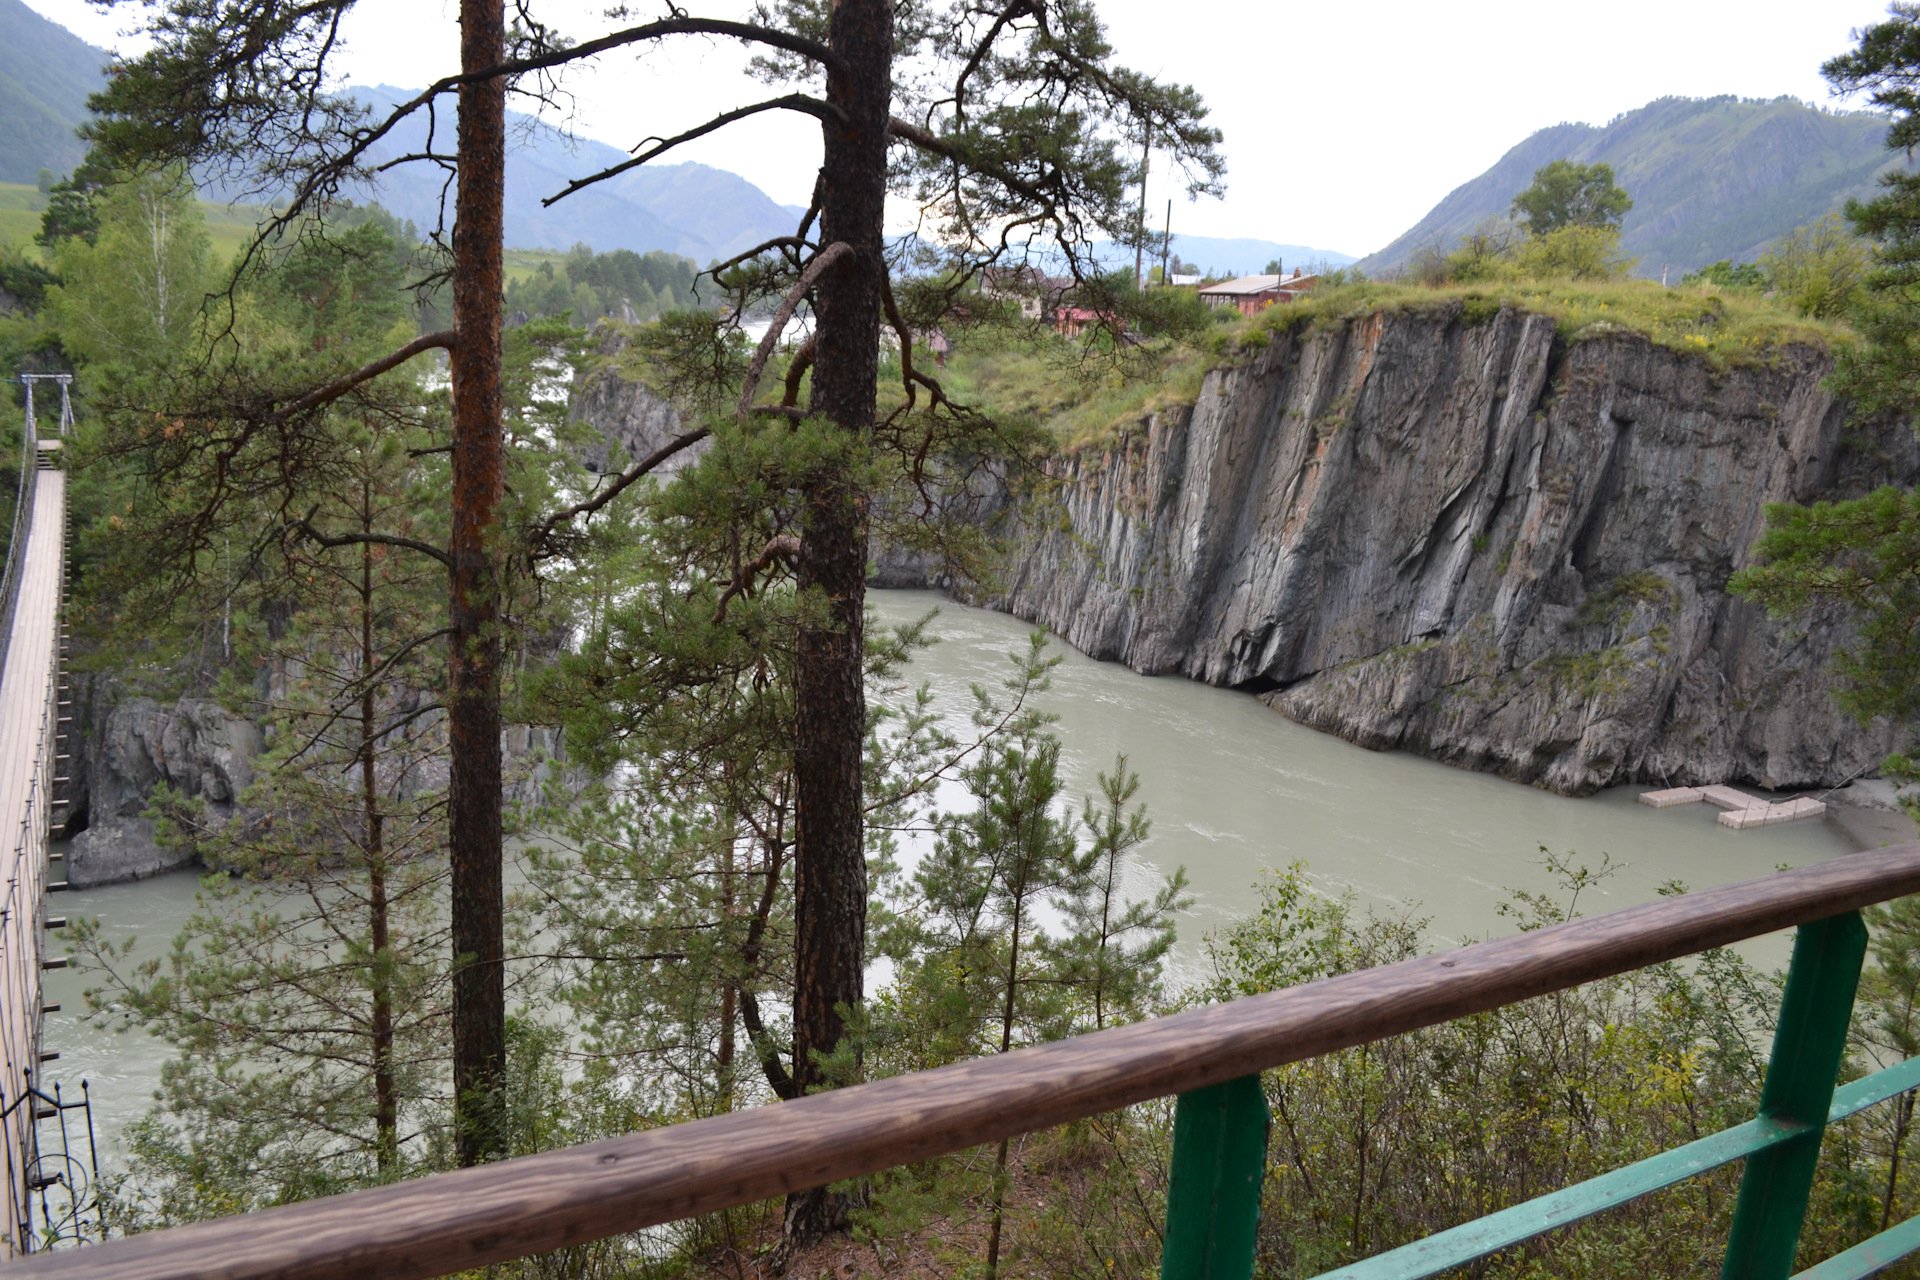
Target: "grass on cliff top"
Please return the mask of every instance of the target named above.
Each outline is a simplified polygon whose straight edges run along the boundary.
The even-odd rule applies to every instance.
[[[1781,347],[1794,344],[1829,349],[1852,339],[1852,330],[1841,324],[1804,319],[1785,305],[1758,293],[1707,286],[1666,286],[1646,279],[1601,280],[1545,280],[1449,284],[1435,287],[1413,284],[1364,282],[1325,290],[1300,304],[1271,308],[1247,324],[1238,336],[1242,349],[1264,344],[1276,331],[1381,312],[1417,312],[1458,302],[1469,322],[1490,319],[1505,307],[1554,317],[1562,339],[1569,342],[1619,329],[1640,334],[1656,344],[1704,359],[1717,368],[1768,363]]]
[[[1273,307],[1250,319],[1236,316],[1190,343],[1152,342],[1121,354],[1043,333],[1019,338],[986,330],[954,335],[954,352],[939,376],[957,401],[992,406],[996,413],[1030,416],[1069,449],[1104,442],[1156,411],[1195,402],[1206,373],[1248,357],[1285,329],[1298,333],[1378,313],[1414,313],[1459,306],[1467,323],[1488,322],[1505,307],[1551,316],[1566,343],[1619,331],[1638,333],[1657,344],[1704,360],[1717,369],[1767,363],[1788,344],[1830,349],[1854,338],[1847,326],[1803,319],[1789,308],[1759,294],[1700,286],[1667,287],[1645,280],[1589,281],[1543,280],[1430,286],[1366,281],[1326,289],[1299,303]]]
[[[1206,348],[1155,341],[1118,353],[1101,341],[1089,343],[1061,338],[1049,332],[1022,334],[981,329],[951,333],[953,349],[945,368],[932,369],[926,356],[917,357],[940,379],[951,398],[961,403],[990,406],[995,416],[1024,418],[1042,425],[1067,447],[1104,439],[1160,409],[1194,403],[1206,372],[1222,363],[1225,348],[1211,342]]]

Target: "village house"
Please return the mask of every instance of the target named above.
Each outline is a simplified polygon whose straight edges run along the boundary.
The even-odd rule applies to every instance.
[[[1116,333],[1120,332],[1121,326],[1117,318],[1110,314],[1078,306],[1062,305],[1055,309],[1052,323],[1056,331],[1064,337],[1071,339],[1080,337],[1087,329],[1104,324]]]
[[[1280,274],[1259,274],[1244,276],[1200,288],[1198,292],[1200,298],[1209,307],[1232,307],[1249,316],[1277,303],[1289,303],[1313,289],[1318,282],[1318,275],[1303,275],[1299,268],[1295,268],[1291,276]]]

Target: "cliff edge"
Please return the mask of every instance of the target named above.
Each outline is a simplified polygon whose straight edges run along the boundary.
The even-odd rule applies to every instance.
[[[1374,748],[1398,748],[1577,795],[1613,784],[1731,782],[1778,788],[1831,786],[1874,767],[1895,741],[1889,726],[1861,728],[1834,708],[1830,659],[1845,633],[1830,618],[1783,624],[1724,589],[1730,574],[1747,563],[1769,503],[1847,496],[1920,477],[1920,447],[1899,423],[1853,427],[1824,385],[1831,357],[1810,347],[1779,347],[1766,362],[1724,369],[1621,329],[1559,338],[1553,318],[1512,309],[1471,317],[1457,303],[1281,331],[1247,359],[1208,375],[1194,406],[1157,413],[1108,443],[1062,455],[1049,478],[1006,509],[1009,556],[990,605],[1052,628],[1088,655],[1256,692],[1286,716]]]

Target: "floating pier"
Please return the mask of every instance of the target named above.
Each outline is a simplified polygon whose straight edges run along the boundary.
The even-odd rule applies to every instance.
[[[1655,808],[1702,802],[1713,804],[1723,810],[1716,818],[1720,825],[1735,829],[1773,825],[1822,816],[1826,810],[1825,802],[1805,796],[1776,802],[1748,794],[1730,786],[1715,785],[1700,787],[1685,787],[1642,793],[1639,802]]]

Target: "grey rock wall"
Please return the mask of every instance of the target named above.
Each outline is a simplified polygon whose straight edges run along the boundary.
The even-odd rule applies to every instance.
[[[80,888],[143,878],[192,863],[192,849],[162,847],[145,812],[153,788],[164,783],[185,797],[205,799],[211,820],[222,823],[234,817],[240,796],[253,781],[253,762],[263,747],[259,727],[204,698],[183,698],[169,705],[147,697],[118,698],[109,687],[92,681],[83,708],[83,721],[88,721],[83,757],[85,828],[72,838],[67,865],[69,883]]]
[[[260,817],[243,799],[266,739],[259,724],[208,699],[187,697],[169,703],[142,696],[125,696],[112,681],[85,680],[80,690],[79,792],[75,809],[85,824],[72,838],[67,861],[68,882],[78,888],[140,879],[197,863],[199,854],[191,847],[161,845],[146,811],[155,788],[163,783],[185,798],[204,800],[207,819],[214,825]],[[546,726],[506,725],[501,732],[507,806],[530,809],[546,800],[549,786],[577,789],[586,781],[568,764],[559,730]],[[415,789],[436,790],[447,785],[443,751],[409,757],[409,776],[383,779],[402,794]],[[430,743],[442,733],[443,714],[435,710],[415,721],[415,730]],[[430,696],[417,692],[406,696],[416,703]]]
[[[1894,740],[1887,725],[1863,730],[1834,709],[1829,663],[1841,635],[1832,624],[1777,623],[1724,589],[1762,529],[1766,503],[1848,495],[1920,477],[1920,448],[1899,424],[1849,433],[1842,406],[1824,389],[1825,355],[1788,348],[1763,367],[1723,370],[1624,332],[1557,341],[1552,319],[1510,311],[1471,324],[1457,308],[1378,316],[1275,340],[1241,364],[1210,374],[1194,407],[1158,414],[1110,445],[1063,457],[1047,497],[1014,505],[1010,554],[991,605],[1052,628],[1091,656],[1257,692],[1284,715],[1374,748],[1399,748],[1574,794],[1628,781],[1731,782],[1781,788],[1833,785],[1880,760]]]
[[[602,361],[597,371],[584,375],[569,397],[569,423],[588,425],[603,443],[588,449],[582,462],[591,470],[601,472],[618,471],[633,462],[645,458],[686,431],[684,415],[673,402],[622,371],[622,358],[630,343],[623,330],[610,326],[598,331]],[[703,441],[672,457],[659,468],[659,474],[671,474],[701,455],[708,446]],[[618,445],[625,457],[617,457],[610,445]]]

